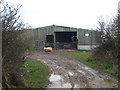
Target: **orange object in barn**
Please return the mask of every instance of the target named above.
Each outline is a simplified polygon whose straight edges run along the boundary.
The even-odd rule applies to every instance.
[[[82,53],[86,53],[86,51],[82,51]]]

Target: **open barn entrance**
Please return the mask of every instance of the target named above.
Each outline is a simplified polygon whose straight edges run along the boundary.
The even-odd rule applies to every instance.
[[[57,49],[76,49],[77,47],[77,32],[55,32],[56,48]]]
[[[46,35],[46,41],[45,45],[46,47],[50,47],[54,48],[54,36],[52,35]]]

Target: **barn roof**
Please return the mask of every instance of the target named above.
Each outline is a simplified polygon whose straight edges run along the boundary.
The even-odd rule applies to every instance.
[[[58,27],[67,28],[80,30],[87,30],[89,29],[77,28],[65,26],[55,25],[54,24],[52,25],[41,27],[35,28],[37,29],[50,27]]]

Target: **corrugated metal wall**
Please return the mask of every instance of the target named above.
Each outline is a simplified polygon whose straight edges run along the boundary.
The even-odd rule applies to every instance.
[[[60,26],[51,25],[53,26],[49,26],[33,29],[35,30],[26,30],[24,34],[25,37],[30,38],[31,36],[32,40],[32,43],[34,48],[39,49],[43,49],[44,45],[45,47],[46,39],[46,35],[54,35],[54,43],[55,41],[54,46],[56,46],[55,37],[55,32],[65,32],[76,31],[77,33],[78,42],[78,46],[81,45],[95,45],[97,44],[96,41],[95,31],[92,30],[82,29],[73,28]],[[88,36],[85,36],[85,34],[88,34]]]

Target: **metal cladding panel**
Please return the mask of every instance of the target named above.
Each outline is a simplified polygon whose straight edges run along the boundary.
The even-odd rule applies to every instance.
[[[95,32],[96,31],[91,30],[78,30],[78,45],[93,45],[97,44],[96,41],[96,40],[95,37],[96,39]]]
[[[53,28],[51,27],[46,26],[48,27],[46,27],[42,28],[44,27],[36,29],[35,32],[36,32],[35,37],[37,37],[38,41],[39,40],[45,41],[46,39],[46,35],[53,35],[54,33]]]

